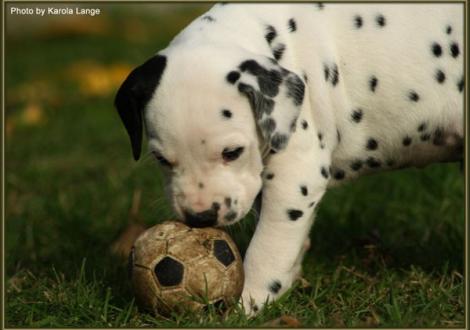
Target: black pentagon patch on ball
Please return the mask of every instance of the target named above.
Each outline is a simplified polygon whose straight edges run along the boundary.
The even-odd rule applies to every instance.
[[[224,299],[218,299],[218,300],[212,303],[210,303],[204,306],[202,310],[203,310],[204,313],[208,313],[211,309],[212,310],[216,312],[222,312],[226,311],[228,306],[226,304]]]
[[[225,240],[215,240],[214,243],[213,252],[214,250],[214,255],[223,265],[227,267],[234,262],[235,258],[235,257],[231,249],[228,244]]]
[[[165,286],[174,286],[179,284],[182,282],[184,273],[184,268],[182,264],[178,261],[168,256],[166,256],[160,261],[156,264],[154,271],[160,285]]]

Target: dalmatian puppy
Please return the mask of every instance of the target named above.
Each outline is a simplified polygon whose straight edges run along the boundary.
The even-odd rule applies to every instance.
[[[244,260],[245,278],[242,302],[247,313],[253,314],[288,290],[300,273],[303,255],[309,244],[309,232],[313,223],[315,210],[326,190],[330,187],[372,172],[462,159],[464,128],[463,97],[464,84],[463,65],[463,4],[305,4],[218,4],[185,28],[168,46],[130,73],[116,94],[115,105],[130,137],[134,159],[140,159],[143,129],[147,132],[149,150],[169,173],[172,204],[182,220],[194,227],[230,225],[242,219],[249,211],[256,196],[262,191],[262,206],[258,223]]]

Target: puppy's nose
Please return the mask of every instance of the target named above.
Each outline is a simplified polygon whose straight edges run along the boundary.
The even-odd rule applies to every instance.
[[[207,227],[215,225],[217,221],[218,211],[220,207],[220,204],[214,202],[211,209],[202,212],[196,213],[184,211],[185,221],[190,227],[194,227],[198,228]]]

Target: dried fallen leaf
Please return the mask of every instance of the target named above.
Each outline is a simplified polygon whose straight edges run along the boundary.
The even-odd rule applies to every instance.
[[[41,107],[37,104],[35,103],[31,103],[26,106],[22,113],[21,120],[24,124],[32,126],[36,125],[42,122],[43,120],[43,111]]]
[[[8,105],[12,106],[16,104],[23,103],[33,103],[46,104],[54,106],[60,105],[61,99],[61,95],[58,91],[56,85],[49,80],[31,80],[26,82],[19,85],[14,88],[10,88],[6,90],[7,95]]]
[[[41,38],[60,38],[74,36],[94,35],[95,36],[108,34],[111,26],[109,20],[103,16],[97,17],[99,16],[89,17],[78,16],[74,17],[60,18],[53,20],[39,32]]]
[[[6,283],[7,291],[10,292],[14,291],[19,294],[22,290],[23,286],[26,282],[32,278],[32,274],[28,271],[20,270],[20,271],[13,275]]]
[[[112,244],[111,248],[111,252],[115,255],[120,258],[124,261],[126,261],[128,257],[133,245],[135,241],[147,228],[141,224],[133,223],[126,226],[126,227]]]
[[[98,63],[86,61],[82,61],[74,64],[67,70],[68,77],[72,80],[78,83],[81,93],[87,96],[106,96],[115,91],[121,84],[132,69],[130,65],[119,63],[108,66],[104,66]]]
[[[5,123],[5,131],[6,137],[10,137],[13,133],[14,130],[16,126],[16,121],[12,118],[6,118]]]
[[[111,252],[118,257],[125,261],[128,257],[135,241],[147,228],[139,222],[139,215],[141,196],[141,189],[136,189],[133,193],[131,208],[129,212],[128,224],[125,229],[121,232],[117,239],[112,243],[111,248]]]
[[[287,315],[283,315],[280,317],[267,322],[262,325],[264,327],[282,327],[293,328],[297,328],[302,326],[300,321],[296,318],[292,316]]]

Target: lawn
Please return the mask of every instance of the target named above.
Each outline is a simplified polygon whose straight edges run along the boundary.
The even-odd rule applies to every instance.
[[[312,247],[304,261],[304,276],[311,286],[297,286],[254,319],[247,319],[235,310],[231,313],[179,314],[168,317],[154,316],[139,311],[134,302],[124,262],[110,252],[110,248],[119,233],[133,220],[150,225],[171,218],[173,214],[163,193],[163,178],[153,160],[148,155],[136,164],[132,159],[127,137],[113,105],[113,95],[127,73],[164,46],[185,25],[206,9],[206,5],[147,4],[138,6],[104,4],[100,16],[60,19],[7,17],[5,85],[6,104],[5,111],[5,327],[223,327],[293,326],[314,327],[465,327],[464,262],[465,223],[464,210],[464,177],[458,164],[437,164],[420,170],[410,169],[364,177],[350,184],[329,191],[320,205],[312,236]],[[256,224],[251,215],[241,223],[227,229],[244,252]],[[135,196],[141,196],[139,207],[129,214]]]

